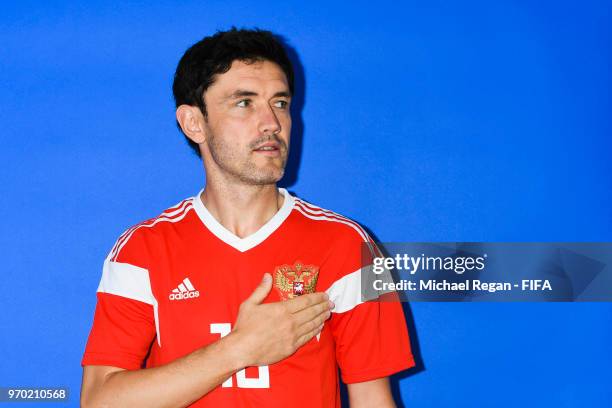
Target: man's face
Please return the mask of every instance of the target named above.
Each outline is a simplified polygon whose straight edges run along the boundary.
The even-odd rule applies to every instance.
[[[291,127],[290,105],[291,97],[285,74],[277,64],[267,61],[261,61],[248,64],[241,61],[234,61],[227,73],[217,75],[214,82],[204,94],[207,116],[204,124],[206,139],[202,153],[207,172],[213,174],[219,174],[224,178],[252,185],[273,184],[282,178],[287,159]]]

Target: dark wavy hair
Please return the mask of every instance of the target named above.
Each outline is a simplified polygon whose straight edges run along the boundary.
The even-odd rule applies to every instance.
[[[198,107],[206,118],[207,114],[203,94],[214,83],[215,75],[227,72],[230,68],[233,61],[237,60],[249,63],[266,60],[275,63],[282,69],[286,76],[290,92],[294,94],[294,74],[292,65],[286,53],[281,39],[269,31],[258,29],[237,29],[233,27],[227,31],[220,31],[197,42],[186,51],[180,60],[174,76],[173,87],[173,93],[176,107],[185,104]],[[189,145],[200,158],[200,153],[198,145],[184,135]],[[177,120],[178,129],[184,134],[180,126]]]

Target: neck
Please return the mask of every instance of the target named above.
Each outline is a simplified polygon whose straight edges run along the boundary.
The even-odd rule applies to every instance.
[[[207,179],[207,184],[200,198],[213,217],[230,232],[241,238],[251,235],[258,230],[277,213],[284,201],[283,195],[279,193],[275,184],[263,185],[240,185],[216,184]]]

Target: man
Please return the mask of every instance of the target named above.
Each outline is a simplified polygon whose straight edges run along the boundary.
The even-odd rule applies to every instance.
[[[372,241],[357,223],[299,199],[275,185],[283,176],[288,154],[291,127],[290,104],[294,92],[292,67],[280,42],[268,31],[231,29],[203,39],[188,50],[179,63],[173,84],[178,125],[205,165],[206,188],[156,217],[134,226],[121,235],[105,261],[93,325],[82,363],[84,369],[81,399],[82,406],[176,407],[189,405],[207,407],[339,407],[338,365],[353,407],[394,407],[386,376],[414,365],[401,309],[398,303],[363,302],[360,296],[361,243]]]

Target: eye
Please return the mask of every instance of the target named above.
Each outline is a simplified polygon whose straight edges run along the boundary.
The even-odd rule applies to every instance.
[[[279,100],[274,103],[274,106],[281,109],[285,109],[287,108],[289,104],[287,101],[283,100]]]
[[[247,107],[251,104],[251,100],[249,99],[243,99],[238,102],[236,106],[241,107]]]

